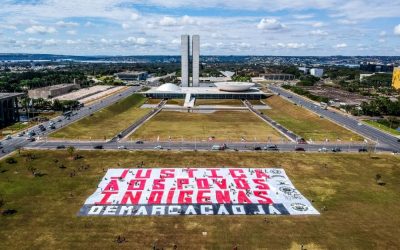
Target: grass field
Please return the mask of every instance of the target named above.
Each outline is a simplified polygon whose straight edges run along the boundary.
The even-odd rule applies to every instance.
[[[332,141],[339,139],[343,141],[363,141],[362,137],[338,125],[307,110],[291,103],[278,96],[273,96],[266,99],[266,104],[272,108],[268,110],[263,110],[264,113],[288,129],[309,141],[310,137],[313,141],[325,141],[325,139]]]
[[[196,99],[195,105],[197,106],[200,105],[222,105],[239,106],[243,106],[243,103],[240,101],[242,100],[234,99]]]
[[[18,163],[10,164],[0,161],[0,197],[4,204],[0,209],[16,209],[15,215],[0,215],[0,249],[151,249],[155,241],[158,249],[171,249],[175,243],[179,249],[232,249],[235,244],[240,249],[300,249],[300,245],[304,244],[304,249],[400,249],[398,227],[400,223],[400,163],[399,158],[391,155],[379,155],[371,158],[366,154],[328,154],[193,152],[116,152],[84,151],[78,152],[83,158],[76,160],[70,160],[66,151],[22,151],[20,156],[16,153],[15,158]],[[104,174],[103,168],[118,167],[134,167],[142,161],[149,167],[167,166],[172,167],[218,167],[222,166],[249,167],[267,167],[278,166],[284,168],[294,184],[314,205],[321,212],[321,216],[211,216],[165,217],[78,217],[77,213],[87,197],[93,193]],[[27,167],[34,166],[42,173],[43,177],[33,177]],[[376,185],[375,176],[379,173],[387,184],[383,186]],[[114,241],[119,234],[126,238],[126,243],[118,244]],[[81,166],[89,166],[87,170],[82,170]],[[69,177],[74,170],[77,176]],[[59,168],[63,164],[65,168]]]
[[[259,140],[266,141],[269,136],[271,140],[278,140],[282,137],[275,130],[257,117],[248,111],[217,111],[213,113],[193,113],[170,111],[162,111],[143,125],[136,131],[132,134],[131,138],[136,139],[154,140],[159,136],[161,140],[168,140],[169,136],[174,140],[181,140],[182,136],[186,140],[206,140],[213,135],[216,140],[232,140],[239,141],[243,137],[249,140],[254,140],[255,136]]]
[[[50,135],[51,138],[82,139],[103,139],[105,138],[110,139],[126,128],[132,123],[150,111],[150,110],[138,108],[147,100],[142,96],[137,93],[118,102],[95,113],[91,116],[86,117],[78,121],[51,134]]]
[[[383,131],[391,134],[396,136],[400,136],[400,131],[398,131],[396,130],[379,123],[375,121],[368,120],[364,120],[364,122],[370,125]]]

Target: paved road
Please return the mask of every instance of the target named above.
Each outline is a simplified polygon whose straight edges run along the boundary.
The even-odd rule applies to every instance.
[[[114,149],[127,150],[155,150],[157,146],[161,146],[163,150],[205,150],[209,151],[216,142],[150,142],[146,141],[142,144],[137,144],[134,142],[75,142],[67,141],[69,142],[41,141],[31,143],[28,148],[41,149],[55,149],[59,146],[62,145],[66,147],[71,146],[75,147],[76,149],[87,150],[93,150],[95,146],[103,145],[103,149],[110,150]],[[357,152],[361,148],[365,148],[374,151],[385,151],[388,149],[384,147],[368,148],[364,143],[350,144],[337,144],[333,143],[325,144],[307,144],[285,143],[276,144],[280,151],[293,151],[299,147],[303,148],[307,151],[311,151],[315,152],[322,148],[326,148],[330,152],[333,148],[340,147],[343,152]],[[260,147],[262,148],[268,144],[264,143],[256,142],[258,143],[246,142],[239,142],[235,143],[227,143],[228,150],[253,151],[255,147]]]
[[[342,125],[342,126],[358,133],[365,137],[377,142],[381,147],[385,147],[389,150],[396,151],[400,151],[400,143],[396,137],[388,134],[377,129],[359,122],[355,118],[330,110],[325,110],[321,108],[313,102],[305,98],[296,95],[280,87],[276,86],[269,86],[270,90],[282,96],[287,98],[293,102],[316,113],[337,123]]]
[[[56,129],[64,127],[73,122],[91,114],[120,100],[127,97],[142,88],[139,86],[132,86],[121,92],[110,96],[100,101],[84,107],[79,110],[73,112],[73,114],[69,119],[63,116],[59,116],[50,120],[50,121],[42,123],[47,129],[46,131],[42,132],[37,125],[28,129],[30,131],[35,131],[39,137],[44,137],[55,130],[48,129],[51,120],[55,123]],[[19,137],[15,135],[10,139],[5,139],[1,141],[2,150],[0,152],[0,158],[13,151],[19,147],[25,147],[35,143],[33,143],[28,141],[28,136],[26,135]]]

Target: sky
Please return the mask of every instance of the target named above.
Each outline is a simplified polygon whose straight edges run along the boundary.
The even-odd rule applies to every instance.
[[[201,38],[201,55],[280,55],[287,56],[365,55],[400,56],[400,0],[235,0],[0,0],[0,53],[43,53],[73,55],[180,55],[180,34],[199,34]]]

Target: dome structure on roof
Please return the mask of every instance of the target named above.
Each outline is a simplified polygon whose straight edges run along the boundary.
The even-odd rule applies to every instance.
[[[162,85],[157,88],[158,91],[169,92],[177,92],[181,91],[181,88],[178,86],[174,84],[170,83],[167,83]]]
[[[215,83],[216,87],[221,91],[238,92],[246,91],[248,90],[256,84],[249,82],[217,82],[219,83]]]

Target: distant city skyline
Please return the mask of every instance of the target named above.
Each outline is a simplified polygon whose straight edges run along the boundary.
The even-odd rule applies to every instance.
[[[214,0],[175,0],[171,1],[149,0],[72,0],[68,1],[52,0],[2,0],[0,11],[0,53],[38,53],[82,55],[179,55],[181,42],[181,34],[198,34],[202,37],[201,50],[203,55],[275,55],[290,56],[369,55],[400,56],[400,18],[398,12],[400,8],[400,0],[369,1],[365,0],[344,1],[316,0],[270,1],[254,0],[245,2],[237,0],[218,1]]]

